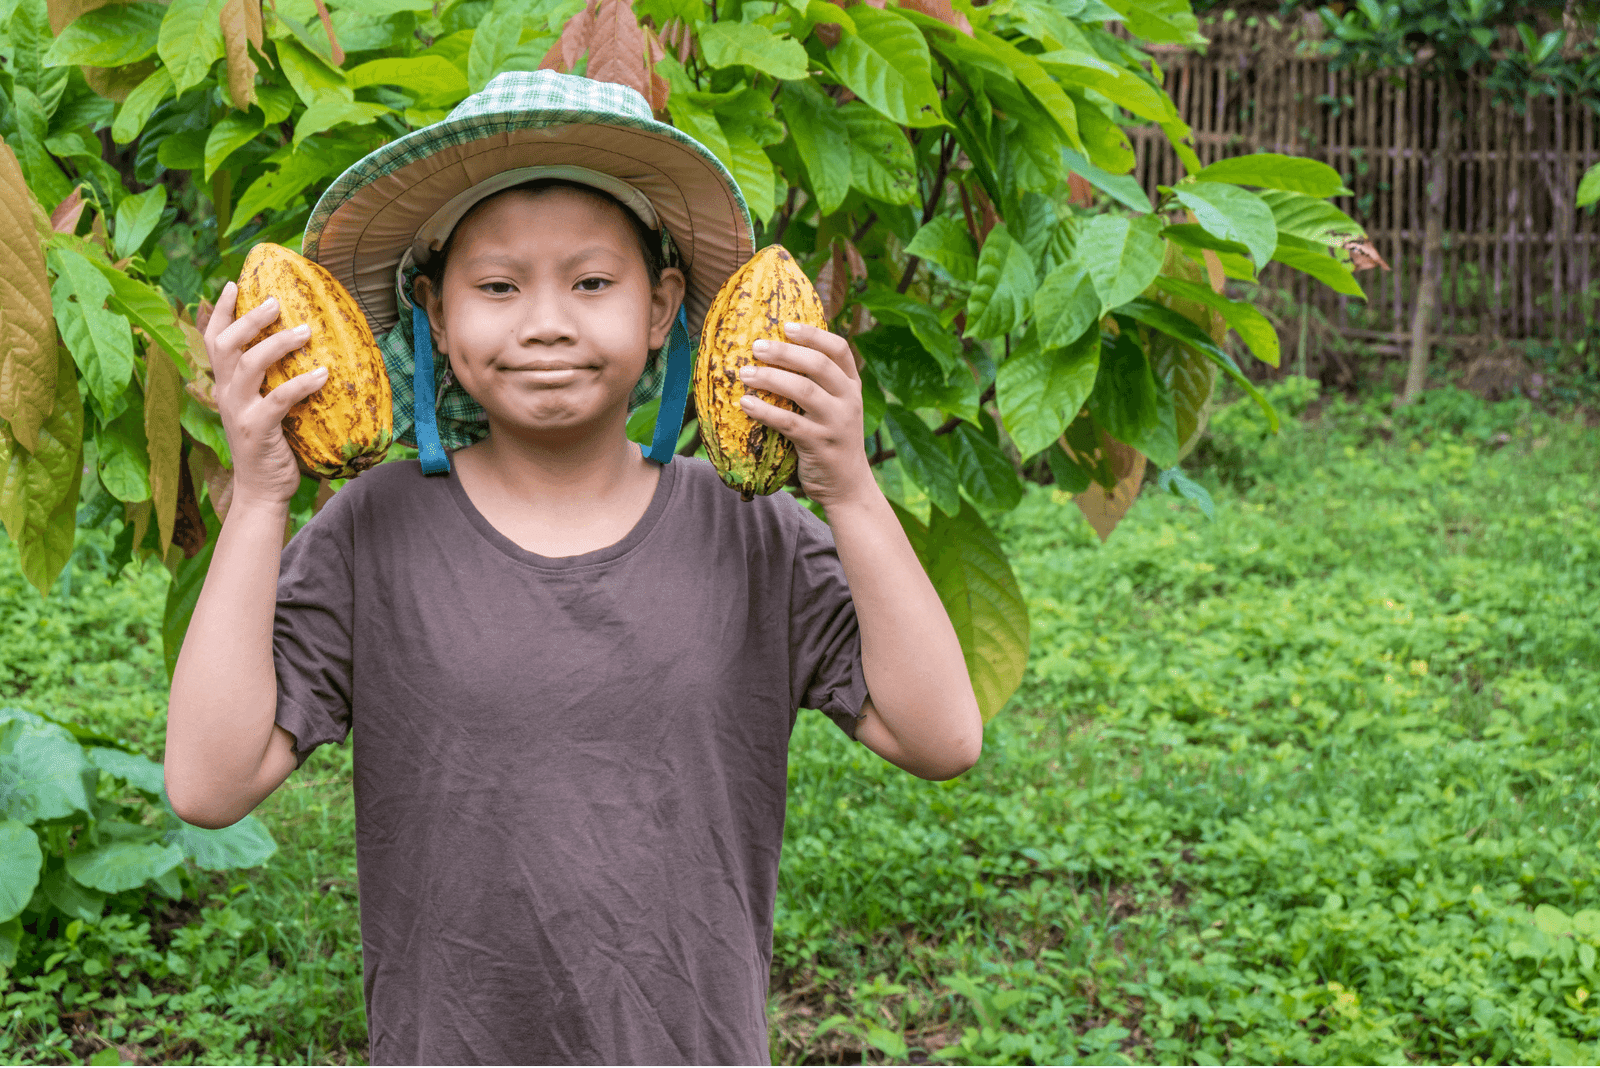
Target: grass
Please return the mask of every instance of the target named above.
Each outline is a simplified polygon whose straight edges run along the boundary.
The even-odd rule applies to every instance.
[[[1582,425],[1445,395],[1396,419],[1376,407],[1336,403],[1269,440],[1246,407],[1220,412],[1199,473],[1217,500],[1216,522],[1150,488],[1103,548],[1067,499],[1040,486],[1000,525],[1033,614],[1033,654],[1025,687],[988,729],[983,761],[960,781],[926,784],[883,764],[815,714],[802,715],[791,749],[789,818],[776,926],[771,1019],[773,1059],[793,1063],[1600,1062],[1600,788],[1594,762],[1600,695],[1600,442]],[[5,982],[0,1056],[12,1063],[73,1063],[94,1056],[164,1062],[360,1063],[365,1057],[348,750],[325,747],[257,811],[282,846],[268,866],[213,881],[210,900],[45,933]],[[157,626],[165,579],[156,571],[110,586],[83,572],[69,595],[42,605],[0,561],[0,699],[114,730],[159,755],[164,686]],[[1313,401],[1290,384],[1278,399],[1293,410]]]

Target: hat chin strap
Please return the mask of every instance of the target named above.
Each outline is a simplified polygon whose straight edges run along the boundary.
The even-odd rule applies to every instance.
[[[449,474],[451,465],[441,443],[437,424],[431,329],[427,314],[419,302],[412,305],[414,347],[413,403],[414,436],[422,469],[425,475]],[[651,447],[643,455],[661,466],[671,462],[681,430],[692,370],[692,354],[685,309],[681,307],[669,337],[664,385]]]

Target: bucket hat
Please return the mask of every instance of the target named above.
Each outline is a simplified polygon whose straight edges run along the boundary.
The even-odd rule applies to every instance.
[[[629,400],[633,408],[660,392],[661,406],[648,459],[669,463],[681,426],[692,361],[691,344],[719,287],[754,253],[749,211],[737,183],[709,149],[687,134],[654,118],[645,97],[627,86],[549,71],[504,72],[456,106],[444,119],[387,143],[352,165],[329,186],[313,208],[302,243],[303,254],[325,267],[350,291],[380,343],[393,389],[396,439],[416,446],[426,473],[448,473],[447,448],[459,448],[481,439],[489,431],[483,410],[450,376],[446,362],[433,352],[425,310],[410,298],[412,278],[471,207],[490,194],[535,178],[561,178],[606,191],[660,234],[667,263],[681,267],[687,280],[684,302],[665,348],[665,369],[654,359]]]

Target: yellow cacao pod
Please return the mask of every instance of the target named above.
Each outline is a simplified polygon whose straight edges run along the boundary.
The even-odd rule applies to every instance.
[[[286,439],[306,470],[325,478],[350,478],[382,461],[391,443],[393,430],[391,389],[383,358],[368,324],[349,292],[322,266],[280,245],[263,242],[252,247],[244,262],[238,282],[236,319],[271,297],[279,299],[280,318],[250,342],[251,346],[280,331],[308,323],[312,329],[308,342],[269,368],[261,388],[262,396],[291,378],[320,366],[328,368],[328,380],[316,393],[292,407],[282,423]]]
[[[793,473],[797,460],[793,444],[781,434],[746,415],[738,403],[747,391],[738,373],[742,366],[763,364],[753,356],[752,345],[757,339],[788,341],[783,328],[785,322],[800,322],[826,329],[827,321],[820,297],[787,250],[774,244],[759,251],[724,284],[711,305],[704,323],[694,378],[694,391],[701,435],[709,457],[723,481],[747,500],[779,490]],[[764,390],[749,390],[759,398],[794,412],[799,409],[792,401]]]

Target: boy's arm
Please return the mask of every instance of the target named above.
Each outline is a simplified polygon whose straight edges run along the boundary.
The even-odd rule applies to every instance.
[[[290,407],[322,386],[327,374],[322,368],[286,381],[264,397],[259,392],[267,368],[304,342],[310,334],[284,330],[245,350],[243,346],[279,316],[273,299],[235,321],[237,286],[226,285],[204,336],[217,381],[215,395],[234,461],[234,495],[176,665],[169,700],[164,767],[167,792],[175,812],[188,823],[214,828],[231,825],[247,814],[294,770],[293,736],[275,723],[277,694],[272,642],[277,580],[290,499],[300,481],[299,469],[282,433],[281,422]]]
[[[825,508],[858,618],[863,666],[869,693],[855,737],[895,765],[927,779],[949,779],[971,768],[981,752],[983,725],[959,643],[943,606],[870,469],[863,446],[861,385],[847,341],[822,329],[788,323],[790,343],[757,342],[756,357],[770,366],[741,368],[746,386],[773,391],[798,403],[804,414],[789,412],[747,393],[740,401],[748,416],[774,427],[796,444],[801,482],[810,497]]]

